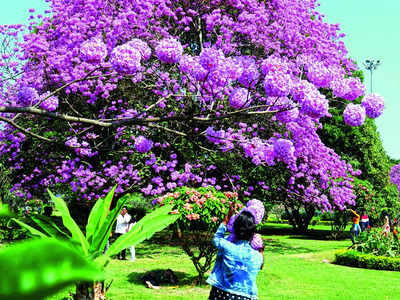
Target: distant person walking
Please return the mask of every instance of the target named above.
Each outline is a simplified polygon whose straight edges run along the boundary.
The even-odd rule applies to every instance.
[[[359,223],[360,219],[360,215],[355,211],[351,209],[348,210],[353,214],[352,222],[352,226],[350,230],[350,237],[353,244],[355,243],[355,239],[361,231],[361,229]]]
[[[131,219],[131,217],[127,212],[127,208],[128,207],[124,206],[121,211],[117,218],[115,233],[116,233],[116,238],[128,232],[129,227],[129,223]],[[117,256],[118,259],[126,260],[126,249],[123,249]]]
[[[362,231],[368,230],[369,226],[369,218],[365,210],[362,213],[360,221],[361,232]]]

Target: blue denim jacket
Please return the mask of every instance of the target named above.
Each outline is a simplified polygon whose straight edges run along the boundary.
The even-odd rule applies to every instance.
[[[230,293],[248,297],[255,300],[258,299],[257,294],[258,294],[256,282],[256,277],[261,268],[263,261],[262,255],[251,247],[250,243],[246,241],[230,242],[226,239],[224,237],[227,227],[223,224],[221,224],[214,236],[213,243],[218,249],[217,257],[214,268],[206,282],[211,285]]]

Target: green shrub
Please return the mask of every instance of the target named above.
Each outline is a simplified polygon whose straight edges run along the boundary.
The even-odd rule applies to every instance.
[[[312,226],[315,226],[319,224],[320,220],[321,222],[320,216],[314,216],[310,222],[311,227]]]
[[[335,254],[335,262],[336,264],[354,267],[382,270],[400,271],[400,257],[395,257],[377,256],[372,254],[368,254],[362,253],[356,250],[338,250]]]
[[[212,244],[212,240],[213,236],[229,210],[230,202],[239,202],[237,199],[237,193],[229,192],[224,193],[216,190],[214,187],[208,187],[194,188],[183,187],[176,189],[174,193],[168,193],[161,197],[154,199],[153,204],[158,205],[172,204],[175,211],[181,215],[177,220],[179,243],[182,248],[192,261],[198,273],[197,283],[201,284],[204,280],[206,271],[209,271],[216,257],[217,250]]]
[[[364,253],[379,256],[396,257],[400,256],[400,244],[397,236],[391,232],[384,234],[381,228],[374,228],[369,232],[365,231],[360,234],[357,238],[357,242],[355,246],[357,251]]]

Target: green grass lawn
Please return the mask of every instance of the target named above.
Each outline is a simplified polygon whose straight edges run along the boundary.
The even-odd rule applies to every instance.
[[[350,240],[332,241],[306,236],[286,234],[282,235],[274,234],[263,235],[265,242],[265,266],[258,276],[259,300],[278,299],[318,299],[373,300],[400,299],[400,272],[380,271],[345,267],[332,264],[335,250],[349,246]],[[189,259],[180,248],[168,245],[168,236],[164,236],[164,243],[158,239],[143,243],[136,248],[137,256],[136,262],[122,261],[113,260],[107,268],[107,282],[114,280],[107,295],[109,299],[143,299],[147,300],[158,299],[186,299],[190,300],[207,299],[210,290],[209,286],[197,287],[191,285],[196,275],[195,270]],[[140,276],[149,270],[172,268],[176,273],[180,281],[179,286],[166,286],[159,290],[151,290],[144,287],[140,281]],[[61,299],[69,293],[63,292],[50,299]]]

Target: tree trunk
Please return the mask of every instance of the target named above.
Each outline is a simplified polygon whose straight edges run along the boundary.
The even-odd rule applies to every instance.
[[[74,300],[105,300],[106,298],[105,294],[106,292],[104,282],[99,282],[85,283],[81,282],[76,284],[76,293],[72,295]]]
[[[93,300],[105,300],[106,298],[105,294],[106,292],[104,282],[95,282],[93,285]]]
[[[285,209],[289,217],[289,224],[292,225],[294,231],[298,232],[299,233],[303,233],[307,232],[309,224],[310,224],[311,220],[315,213],[315,208],[312,206],[306,206],[304,207],[305,211],[305,215],[300,213],[300,208],[289,207],[291,208],[289,209],[285,204]]]
[[[91,300],[91,293],[90,291],[91,283],[83,283],[81,282],[76,284],[76,290],[75,294],[72,295],[74,300]]]

